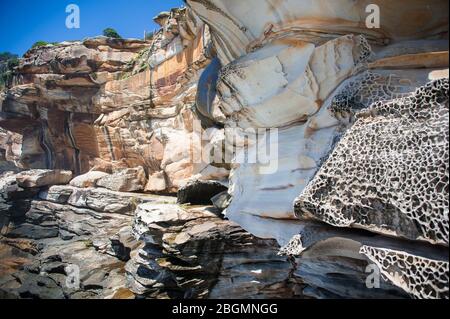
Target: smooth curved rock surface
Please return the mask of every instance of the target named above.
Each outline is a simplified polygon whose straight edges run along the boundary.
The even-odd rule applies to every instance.
[[[48,186],[67,184],[72,178],[72,171],[54,170],[32,170],[28,171],[19,173],[16,177],[19,186],[27,188],[36,188]]]
[[[216,99],[213,104],[203,103],[203,108],[210,110],[209,117],[214,117],[214,105],[222,111],[215,118],[229,128],[241,128],[243,137],[247,128],[278,128],[278,139],[272,144],[278,153],[278,168],[274,174],[260,174],[263,165],[258,164],[233,162],[230,178],[230,194],[234,197],[226,211],[227,216],[255,234],[265,233],[257,217],[276,219],[296,219],[292,203],[304,190],[335,146],[340,137],[353,124],[345,110],[337,110],[343,99],[355,99],[359,103],[352,103],[352,107],[365,108],[375,101],[389,101],[393,98],[405,96],[430,81],[435,67],[445,67],[433,53],[449,50],[445,40],[422,38],[446,33],[442,23],[448,18],[444,13],[433,14],[433,19],[426,19],[431,11],[449,6],[442,1],[436,1],[433,10],[424,2],[418,1],[408,4],[409,10],[422,18],[430,28],[426,31],[411,21],[398,20],[398,11],[404,4],[379,1],[384,19],[380,30],[364,28],[366,1],[337,1],[331,5],[318,1],[284,1],[275,5],[269,1],[240,3],[212,0],[208,1],[187,1],[188,5],[207,23],[222,66],[219,76]],[[411,64],[410,54],[429,54],[427,58],[428,64]],[[280,226],[280,231],[273,229],[272,238],[280,239],[282,223],[274,222]],[[250,8],[257,18],[249,21],[245,17]],[[256,152],[256,145],[249,144],[249,153]],[[362,80],[367,85],[359,85]]]

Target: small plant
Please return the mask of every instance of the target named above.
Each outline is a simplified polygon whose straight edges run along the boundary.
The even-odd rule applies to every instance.
[[[45,41],[39,41],[35,42],[32,46],[32,50],[33,49],[49,45],[51,43],[49,43]]]
[[[117,31],[112,28],[105,28],[107,29],[103,30],[103,35],[107,37],[118,39],[122,39],[123,38],[119,35]]]
[[[36,42],[32,45],[31,49],[34,49],[42,47],[49,45],[56,45],[59,43],[57,42],[50,42],[42,41],[38,41]]]
[[[184,210],[187,210],[193,207],[192,206],[190,203],[185,203],[183,204],[179,204],[179,207]]]

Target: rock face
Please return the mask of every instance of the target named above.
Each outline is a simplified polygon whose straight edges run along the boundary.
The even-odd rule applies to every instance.
[[[320,1],[283,2],[274,6],[268,1],[252,1],[240,4],[218,0],[188,1],[189,6],[213,29],[212,36],[222,66],[217,83],[216,103],[225,117],[225,127],[237,127],[243,130],[251,128],[278,128],[278,139],[273,143],[278,152],[278,168],[275,174],[258,174],[264,164],[234,163],[229,187],[233,198],[226,215],[257,235],[263,222],[257,220],[262,216],[278,219],[295,219],[292,202],[304,190],[333,148],[337,139],[348,127],[340,123],[331,109],[333,101],[338,97],[342,89],[370,68],[374,78],[378,78],[377,84],[371,84],[365,93],[363,104],[367,107],[383,93],[383,79],[388,86],[383,98],[392,99],[393,95],[412,92],[419,86],[427,83],[434,68],[411,65],[411,54],[428,54],[429,65],[443,66],[429,54],[449,50],[445,40],[417,40],[427,36],[432,36],[447,31],[441,27],[448,17],[439,10],[449,5],[443,1],[436,1],[432,9],[423,1],[416,1],[408,6],[412,12],[430,15],[433,19],[426,19],[427,33],[409,20],[398,26],[398,8],[402,7],[404,3],[389,4],[385,1],[374,2],[381,8],[385,22],[380,29],[369,29],[365,27],[366,5],[364,1],[341,1],[331,5],[325,5]],[[252,23],[245,18],[250,9],[256,17]],[[249,152],[255,151],[257,145],[249,147]],[[391,65],[379,61],[391,60]],[[403,68],[415,69],[409,72]]]
[[[21,61],[10,87],[0,95],[0,297],[29,298],[449,298],[448,211],[449,157],[448,0],[368,1],[281,0],[185,0],[187,7],[162,13],[154,19],[162,27],[150,41],[97,38],[31,49]],[[382,19],[380,28],[367,27],[367,5],[378,5]],[[178,194],[178,198],[144,193]]]
[[[284,298],[301,297],[296,295],[296,287],[301,284],[299,280],[290,277],[290,272],[293,266],[284,257],[276,256],[279,247],[275,241],[258,239],[243,230],[238,225],[218,218],[210,207],[183,209],[176,205],[155,205],[150,203],[140,205],[137,210],[133,228],[136,235],[145,242],[145,246],[135,253],[133,259],[127,265],[127,273],[133,292],[139,295],[156,298]]]
[[[229,171],[204,163],[191,161],[196,149],[191,141],[195,138],[194,121],[198,119],[194,106],[198,78],[211,59],[209,30],[189,9],[174,9],[163,19],[157,19],[162,26],[152,41],[122,40],[100,37],[78,42],[66,42],[30,50],[17,68],[12,87],[0,94],[0,124],[1,130],[0,149],[5,149],[6,159],[25,169],[69,169],[77,176],[93,170],[113,173],[121,169],[144,167],[146,179],[153,176],[147,190],[173,194],[193,176],[209,179],[226,179]],[[154,174],[164,175],[164,180],[155,181]],[[140,187],[130,187],[139,190],[144,189]]]
[[[308,215],[338,227],[355,227],[414,240],[423,240],[448,246],[449,223],[448,216],[448,176],[449,168],[447,159],[449,155],[448,110],[448,78],[429,83],[409,96],[391,101],[387,103],[377,102],[367,109],[356,113],[355,123],[345,134],[333,152],[295,203],[297,215],[302,218]],[[353,113],[351,104],[341,111]]]
[[[18,154],[20,166],[24,168],[55,169],[69,169],[78,174],[89,170],[91,161],[98,157],[98,144],[93,123],[101,113],[101,108],[93,102],[94,95],[99,94],[106,82],[114,79],[133,66],[127,64],[138,56],[140,51],[146,48],[149,44],[136,40],[116,40],[104,38],[97,38],[80,42],[66,43],[34,49],[27,52],[21,61],[11,88],[2,94],[1,103],[1,126],[22,137],[22,152]]]
[[[229,128],[237,128],[242,136],[248,135],[248,129],[277,128],[276,140],[271,140],[275,169],[268,173],[263,171],[267,163],[241,162],[240,153],[266,154],[258,148],[259,143],[249,143],[241,150],[237,149],[230,176],[231,201],[224,214],[254,235],[264,238],[275,238],[283,247],[286,254],[296,257],[298,267],[293,273],[306,281],[305,294],[317,297],[385,296],[402,295],[391,288],[365,289],[365,266],[372,263],[380,265],[385,284],[394,284],[415,297],[447,297],[448,284],[441,286],[448,274],[441,270],[448,268],[448,255],[443,247],[448,247],[448,71],[447,14],[440,11],[449,7],[446,1],[435,1],[431,7],[427,1],[373,1],[380,9],[383,22],[378,30],[366,27],[366,1],[337,1],[332,4],[321,1],[249,1],[243,2],[216,0],[201,1],[187,0],[188,4],[210,27],[219,62],[210,71],[217,74],[217,84],[208,95],[216,99],[203,108],[207,117]],[[405,256],[431,264],[436,271],[428,283],[420,278],[430,278],[429,274],[405,261]],[[392,267],[380,261],[382,254],[364,254],[366,246],[393,250],[389,252]],[[399,19],[404,5],[417,19]],[[319,225],[309,219],[327,223],[340,229]],[[434,244],[432,256],[427,256],[428,243]],[[381,234],[375,245],[371,232]],[[403,239],[416,241],[410,247]],[[312,235],[317,231],[324,232],[323,236]],[[254,19],[246,19],[250,11]],[[417,281],[411,277],[411,273],[416,273]]]

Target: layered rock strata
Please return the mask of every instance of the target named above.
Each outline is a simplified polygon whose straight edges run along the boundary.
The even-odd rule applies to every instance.
[[[218,217],[215,209],[210,206],[182,207],[175,205],[164,205],[143,204],[138,207],[133,228],[134,232],[145,244],[141,250],[136,251],[131,261],[127,265],[127,275],[130,279],[132,291],[139,295],[155,298],[264,298],[291,298],[300,297],[301,279],[290,276],[293,266],[285,257],[276,256],[279,247],[276,241],[259,239],[246,232],[236,224]]]
[[[0,254],[1,258],[0,269],[0,294],[2,298],[72,299],[91,298],[134,298],[134,294],[128,289],[124,271],[126,262],[130,260],[131,251],[138,248],[139,244],[132,235],[131,226],[135,209],[141,203],[161,203],[175,201],[174,199],[149,195],[114,192],[104,189],[84,188],[62,185],[52,186],[50,182],[45,186],[28,188],[19,186],[17,181],[21,176],[8,173],[0,178],[0,184],[2,188],[2,199],[0,207],[1,218]]]
[[[116,190],[174,193],[193,176],[204,179],[227,180],[228,169],[210,165],[206,162],[192,160],[194,154],[202,145],[193,146],[195,122],[198,118],[194,109],[197,83],[202,70],[209,64],[211,54],[208,28],[188,9],[173,9],[167,16],[154,18],[162,27],[150,41],[112,39],[100,37],[77,42],[69,42],[37,48],[27,52],[16,70],[12,87],[2,93],[0,99],[2,136],[0,148],[5,150],[5,159],[24,169],[69,169],[77,176],[91,170],[122,174],[125,168],[135,169],[142,168],[149,185],[123,187]]]
[[[68,185],[50,185],[22,189],[17,182],[21,175],[8,173],[0,177],[3,197],[0,208],[2,231],[0,238],[0,298],[72,299],[109,298],[125,299],[134,298],[301,298],[302,280],[291,275],[295,267],[286,257],[278,256],[279,247],[275,240],[258,239],[230,221],[222,219],[218,211],[211,206],[175,205],[176,198],[132,193],[115,192],[100,188],[80,188]],[[27,176],[42,176],[42,171],[28,171]],[[19,212],[23,200],[27,205]],[[13,210],[13,214],[7,213],[10,206]]]

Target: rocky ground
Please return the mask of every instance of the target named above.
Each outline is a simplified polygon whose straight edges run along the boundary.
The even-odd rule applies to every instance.
[[[82,178],[87,189],[63,184],[70,180],[71,172],[61,171],[35,170],[23,172],[19,174],[5,173],[0,177],[2,218],[0,290],[2,298],[115,298],[119,299],[140,297],[159,298],[190,298],[223,297],[262,298],[301,297],[300,289],[301,281],[291,276],[293,265],[284,257],[277,256],[279,246],[275,241],[258,239],[221,216],[220,209],[210,205],[178,205],[176,197],[117,192],[103,188],[92,187],[97,175],[91,173],[73,180],[71,184],[78,184]],[[208,186],[213,191],[221,191],[207,184],[200,187],[187,187],[183,194],[183,199],[198,198]]]

